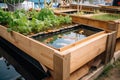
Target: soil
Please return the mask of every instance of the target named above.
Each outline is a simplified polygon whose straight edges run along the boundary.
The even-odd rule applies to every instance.
[[[110,65],[107,67],[106,68],[104,71],[96,80],[120,80],[120,58],[112,65]]]

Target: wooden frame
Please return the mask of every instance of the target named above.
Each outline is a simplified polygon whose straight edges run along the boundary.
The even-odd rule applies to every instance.
[[[87,4],[89,5],[82,4],[82,10],[86,10],[91,11],[99,10],[100,8],[101,7],[97,5]],[[74,9],[77,9],[77,6],[79,5],[75,4],[70,4],[70,7]],[[79,6],[81,6],[80,4]]]
[[[77,11],[77,9],[68,8],[60,9],[62,8],[57,8],[52,10],[56,13],[57,11],[57,13],[66,12],[73,11]]]
[[[120,8],[117,6],[101,6],[100,8],[100,12],[101,11],[112,13],[120,13]]]
[[[84,5],[83,3],[82,7],[82,11],[83,10],[93,11],[98,10],[102,12],[115,13],[120,13],[120,10],[118,6],[105,6],[91,5]],[[77,6],[79,5],[75,4],[70,4],[71,8],[76,9],[77,9]]]
[[[7,40],[20,49],[25,52],[29,55],[31,56],[45,66],[50,69],[53,73],[54,80],[62,80],[77,79],[84,75],[89,71],[89,67],[81,67],[83,66],[96,57],[106,50],[107,43],[107,39],[108,33],[104,32],[103,32],[99,34],[98,32],[98,35],[94,35],[94,36],[89,38],[89,36],[86,40],[76,44],[70,47],[63,51],[59,51],[48,46],[33,39],[23,35],[14,31],[10,32],[7,32],[7,28],[3,26],[0,25],[0,36]],[[76,74],[81,73],[81,74],[76,76]],[[83,71],[84,74],[82,74],[82,72],[80,71]],[[79,69],[81,70],[78,70]]]
[[[69,15],[72,17],[72,21],[75,23],[79,23],[84,24],[95,27],[105,29],[103,30],[108,30],[117,31],[117,38],[120,38],[120,25],[119,20],[107,21],[99,20],[90,18],[90,16],[96,15],[100,15],[105,13],[99,13],[101,14],[96,14],[84,15],[80,16],[74,15]],[[65,16],[68,14],[62,13],[54,13],[57,15],[61,15]]]

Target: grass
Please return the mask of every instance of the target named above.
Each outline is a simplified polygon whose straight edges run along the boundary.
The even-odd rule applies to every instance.
[[[120,14],[103,14],[99,15],[96,15],[91,17],[91,18],[100,20],[109,21],[120,19]]]
[[[109,74],[110,71],[114,69],[120,70],[120,57],[115,63],[111,64],[110,64],[107,66],[105,68],[102,74],[96,79],[94,80],[101,80],[106,77],[113,76]]]

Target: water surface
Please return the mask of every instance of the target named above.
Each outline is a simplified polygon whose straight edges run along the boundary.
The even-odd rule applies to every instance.
[[[92,30],[85,28],[87,29],[79,27],[74,27],[76,28],[71,28],[67,30],[68,29],[62,30],[61,30],[58,32],[50,34],[42,35],[33,36],[32,38],[34,38],[34,39],[43,43],[49,46],[56,48],[60,48],[68,45],[74,43],[87,37],[96,33],[98,33],[96,31]]]

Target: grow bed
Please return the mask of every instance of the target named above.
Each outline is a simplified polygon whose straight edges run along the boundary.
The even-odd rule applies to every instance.
[[[100,28],[108,29],[112,30],[117,31],[117,38],[120,38],[120,23],[119,22],[120,18],[120,14],[116,14],[106,13],[101,13],[101,14],[87,15],[86,17],[90,18],[94,20],[94,22],[91,22],[92,26],[93,25],[97,24],[99,28],[100,25],[102,27]],[[92,20],[91,19],[91,21],[92,21]],[[97,21],[95,21],[95,20],[96,20]],[[92,23],[93,23],[94,24],[92,24]],[[109,27],[109,25],[110,25],[110,26]]]
[[[76,11],[76,9],[68,8],[57,8],[53,9],[53,11],[58,13],[59,12],[65,12],[72,11]]]
[[[104,16],[103,19],[104,20],[95,19],[91,17],[94,16],[98,16],[110,14],[111,13],[100,13],[98,14],[91,14],[79,16],[75,15],[77,16],[73,15],[70,15],[72,19],[73,22],[76,23],[80,23],[88,25],[95,27],[97,27],[101,28],[105,30],[108,30],[117,31],[117,38],[120,38],[120,25],[119,21],[120,19],[118,19],[119,17],[118,18],[119,14],[116,14],[114,15],[115,14],[111,14],[115,16],[113,16],[114,17],[110,20],[108,17],[109,20],[105,20]],[[64,15],[65,17],[65,14],[59,13],[54,13],[57,15]],[[118,15],[116,16],[115,15]]]
[[[14,31],[10,32],[8,32],[6,27],[0,25],[0,36],[7,40],[20,49],[25,52],[29,55],[31,56],[42,64],[44,65],[51,70],[54,74],[54,79],[57,80],[62,80],[72,78],[70,77],[75,77],[74,75],[72,76],[72,74],[70,73],[76,72],[77,68],[78,69],[93,59],[97,56],[99,55],[106,50],[107,42],[107,36],[108,34],[104,31],[100,29],[92,28],[88,26],[82,25],[73,27],[63,30],[60,31],[65,31],[65,32],[71,29],[76,29],[78,27],[82,26],[86,27],[83,29],[89,29],[95,31],[95,33],[96,34],[89,32],[89,34],[85,33],[87,35],[89,35],[89,36],[81,40],[79,40],[75,42],[70,44],[66,47],[65,46],[58,50],[57,50],[54,48],[47,45],[42,42],[37,41],[29,37],[23,35],[19,33]],[[84,76],[88,71],[89,70],[87,66],[86,72],[85,71]],[[49,33],[47,34],[53,35],[54,33]],[[96,30],[98,31],[96,33],[95,29]],[[56,33],[55,34],[60,32],[58,31]],[[93,35],[90,35],[91,33]],[[82,73],[81,70],[80,73]],[[84,67],[83,70],[85,69]],[[71,74],[71,76],[69,75]],[[78,71],[79,73],[79,70]]]
[[[77,75],[74,75],[81,72],[83,77],[83,72],[78,70],[80,69],[80,68],[104,52],[111,49],[112,48],[107,46],[109,45],[107,44],[108,42],[110,47],[111,45],[111,39],[109,39],[109,36],[112,34],[108,34],[106,31],[99,29],[91,28],[90,26],[82,25],[71,26],[65,27],[58,27],[57,25],[61,26],[61,24],[66,24],[72,23],[71,22],[71,18],[68,16],[62,17],[64,16],[58,16],[54,15],[54,13],[47,9],[41,9],[41,11],[35,15],[33,12],[32,17],[34,17],[30,20],[29,21],[27,16],[26,18],[26,14],[22,11],[17,11],[14,13],[7,12],[1,11],[2,14],[1,22],[5,23],[9,23],[7,27],[0,25],[0,36],[8,41],[23,51],[27,54],[35,59],[45,66],[48,69],[54,73],[54,79],[57,80],[69,80],[70,77],[73,77]],[[68,44],[59,48],[58,49],[53,46],[52,47],[47,44],[50,42],[46,41],[48,43],[41,42],[34,39],[30,37],[31,32],[35,34],[31,36],[37,37],[37,36],[41,35],[41,38],[43,38],[47,40],[43,35],[47,35],[49,34],[53,36],[61,33],[61,31],[65,35],[67,31],[69,32],[70,30],[77,35],[84,34],[83,36],[86,38],[82,39],[78,39],[78,41]],[[89,66],[88,64],[86,68],[85,67],[82,69],[85,69],[85,75],[89,70]],[[107,55],[109,53],[103,53],[105,57],[103,58],[107,59],[108,58]],[[73,31],[81,28],[83,29],[87,29],[87,31],[85,30],[75,31],[75,32]],[[65,37],[60,35],[56,37],[65,39]],[[67,34],[67,41],[69,38],[69,34]],[[76,73],[75,74],[72,76],[72,73]],[[50,37],[49,40],[52,40]],[[12,17],[11,19],[11,15],[12,13]],[[94,31],[97,30],[97,32]],[[85,36],[86,34],[87,36],[87,37]],[[61,23],[60,25],[59,22]],[[82,26],[84,27],[79,27]],[[93,32],[90,31],[92,30]],[[30,36],[25,36],[28,35]],[[8,19],[9,17],[9,21]]]
[[[79,12],[77,12],[77,9],[76,11],[72,11],[64,12],[62,12],[68,14],[79,15],[90,14],[94,14],[96,12],[91,11],[83,10]]]
[[[106,12],[104,11],[109,12],[116,13],[120,13],[120,7],[116,6],[101,6],[100,10]]]
[[[85,39],[85,38],[100,32],[103,31],[103,30],[87,26],[83,25],[77,25],[69,28],[61,29],[58,31],[45,34],[39,34],[35,36],[32,36],[32,38],[36,40],[46,44],[47,45],[52,47],[60,51],[63,50],[65,49],[63,48],[66,48],[72,44],[72,45],[81,40]]]
[[[99,10],[100,8],[100,6],[96,5],[86,4],[82,4],[82,10],[86,10],[91,11]],[[76,4],[70,4],[71,8],[76,9],[77,9],[78,5]],[[79,6],[81,6],[80,4]]]
[[[120,19],[120,14],[113,14],[105,13],[107,14],[95,15],[91,16],[91,18],[100,20],[109,21]]]

